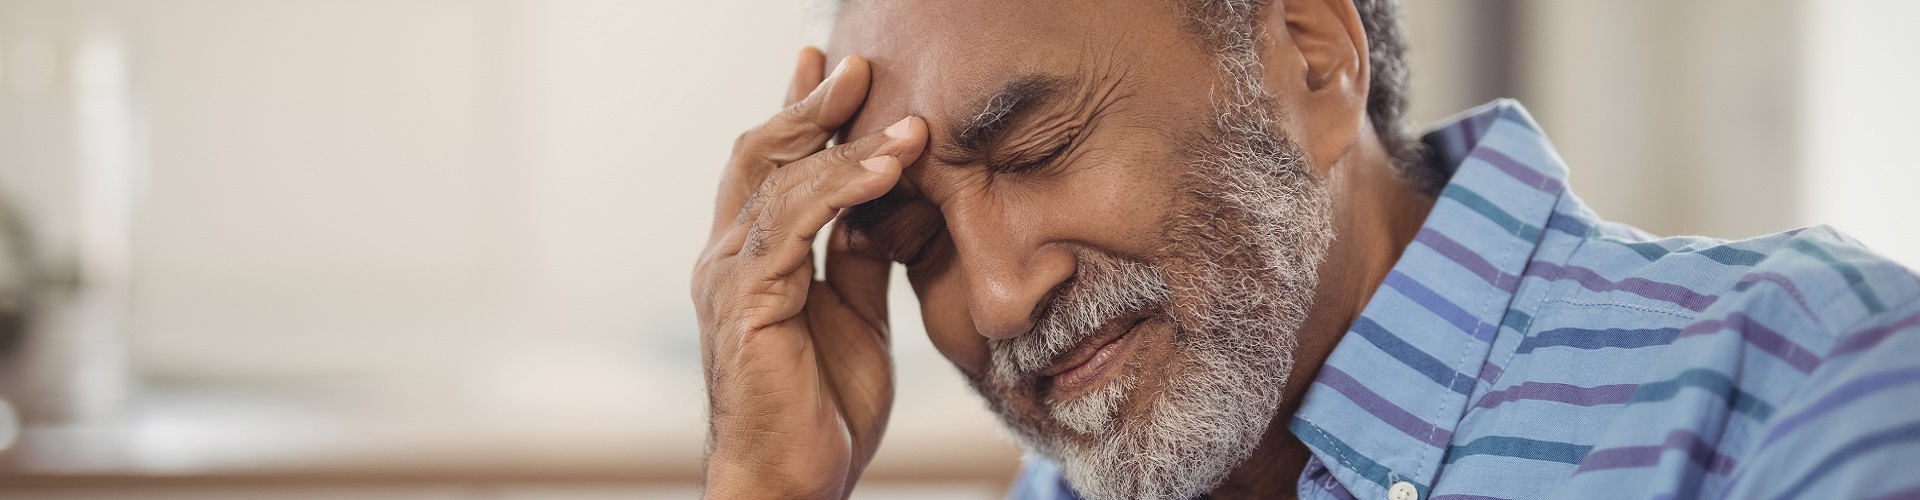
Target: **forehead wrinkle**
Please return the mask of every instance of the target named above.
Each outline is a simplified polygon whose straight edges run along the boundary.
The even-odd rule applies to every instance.
[[[887,194],[887,202],[876,200],[852,208],[868,225],[877,225],[899,212],[901,202],[941,204],[930,196],[929,187],[944,193],[955,189],[984,188],[984,183],[970,183],[964,167],[981,160],[997,142],[1006,141],[1005,135],[1013,125],[1034,117],[1039,118],[1018,139],[1074,133],[1076,129],[1096,126],[1094,117],[1132,96],[1134,90],[1127,85],[1136,77],[1134,69],[1115,43],[1097,43],[1085,39],[1078,48],[1080,53],[1070,74],[1029,73],[1015,78],[1002,85],[1000,90],[980,100],[976,110],[949,133],[952,142],[929,144],[929,153],[905,167],[898,185]],[[914,94],[908,108],[921,108],[923,95]]]

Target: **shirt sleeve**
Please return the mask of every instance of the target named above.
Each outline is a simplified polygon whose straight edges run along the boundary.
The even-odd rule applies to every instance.
[[[1920,302],[1909,301],[1838,333],[1828,355],[1810,379],[1753,440],[1722,498],[1920,498],[1920,433]]]

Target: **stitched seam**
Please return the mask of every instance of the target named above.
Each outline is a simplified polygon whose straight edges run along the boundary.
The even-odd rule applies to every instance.
[[[1920,297],[1916,297],[1886,308],[1882,314],[1867,314],[1853,320],[1844,328],[1829,330],[1828,335],[1834,339],[1835,345],[1845,337],[1860,332],[1862,326],[1870,323],[1877,319],[1892,318],[1897,319],[1898,315],[1893,312],[1898,311],[1904,311],[1920,303]],[[1823,354],[1821,357],[1824,365],[1827,355]],[[1836,301],[1847,295],[1841,293],[1842,297],[1836,297]],[[1827,350],[1832,351],[1834,346],[1830,345]],[[1811,378],[1812,373],[1807,374]]]
[[[1509,304],[1513,300],[1525,275],[1523,262],[1522,271],[1517,277],[1512,291],[1501,290],[1482,299],[1476,318],[1485,318],[1498,297],[1505,296]],[[1440,458],[1436,457],[1429,462],[1429,454],[1436,451],[1444,455],[1450,446],[1450,442],[1433,450],[1426,450],[1420,453],[1421,478],[1431,477],[1437,482]],[[1431,442],[1438,431],[1445,413],[1447,403],[1451,398],[1450,391],[1437,398],[1437,403],[1429,420],[1432,424],[1426,441]],[[1548,232],[1543,225],[1537,237],[1527,245],[1515,245],[1502,251],[1500,257],[1502,262],[1513,262],[1518,247],[1525,247],[1530,252],[1536,251],[1547,237]],[[1455,376],[1462,376],[1466,373],[1465,366],[1477,346],[1475,342],[1464,342],[1454,366]],[[1488,340],[1486,348],[1490,351],[1493,343],[1498,340],[1499,324],[1504,319],[1496,319],[1493,324],[1493,338]],[[1467,404],[1480,383],[1477,376],[1472,377],[1474,389],[1470,389],[1468,395],[1462,396],[1462,407]],[[1549,204],[1549,218],[1565,191],[1551,196],[1552,200]],[[1465,419],[1465,408],[1449,427],[1456,433],[1459,431],[1459,423]],[[1480,370],[1476,369],[1471,373],[1478,374]],[[1475,334],[1480,326],[1476,325]],[[1482,365],[1486,364],[1483,358]]]
[[[1437,433],[1447,402],[1452,397],[1444,395],[1438,399],[1439,403],[1433,412],[1433,416],[1430,421],[1436,424],[1430,429],[1427,441],[1431,442],[1435,433]],[[1475,342],[1465,342],[1458,359],[1455,363],[1456,374],[1464,374],[1465,365],[1476,347]],[[1431,462],[1426,459],[1427,452],[1422,452],[1421,464],[1424,469],[1430,462],[1433,470],[1429,472],[1424,470],[1422,477],[1430,475],[1437,481],[1440,462],[1438,457]],[[1494,294],[1483,300],[1479,307],[1479,311],[1475,316],[1479,318],[1484,318],[1495,302],[1494,298],[1502,294]],[[1496,320],[1492,339],[1487,342],[1487,349],[1491,350],[1492,344],[1498,340],[1499,322],[1502,320]],[[1511,248],[1501,253],[1502,261],[1512,261],[1515,251]],[[1459,423],[1465,419],[1465,410],[1463,409],[1459,418],[1450,426],[1457,433],[1459,429]],[[1505,295],[1510,303],[1513,298],[1513,294],[1517,294],[1520,282],[1516,281],[1513,292]],[[1462,405],[1465,406],[1471,398],[1472,389],[1469,394],[1463,397]],[[1439,452],[1444,454],[1451,443],[1439,447]],[[1536,249],[1542,243],[1539,239],[1532,243],[1531,248]],[[1480,384],[1477,376],[1473,377],[1475,388]],[[1540,239],[1544,240],[1546,232],[1542,231]],[[1524,266],[1521,275],[1524,276]],[[1558,197],[1554,197],[1557,203]],[[1478,370],[1473,371],[1477,374]]]
[[[1608,306],[1669,315],[1689,320],[1697,319],[1697,314],[1669,309],[1653,307],[1609,301],[1594,302],[1560,298],[1542,299],[1542,303],[1561,303],[1578,306],[1596,306],[1603,307]]]
[[[1826,327],[1826,336],[1835,340],[1860,330],[1860,326],[1875,318],[1897,310],[1904,310],[1913,304],[1920,304],[1920,298],[1909,298],[1900,304],[1887,304],[1883,313],[1863,313],[1851,321],[1847,321],[1846,327],[1833,327],[1826,322],[1827,315],[1814,314],[1814,322]],[[1813,312],[1824,312],[1845,298],[1857,298],[1850,288],[1842,288],[1824,302],[1820,302],[1820,307]],[[1867,307],[1862,304],[1862,310]]]
[[[1345,453],[1344,447],[1334,447],[1336,455],[1342,466],[1352,471],[1358,472],[1357,467],[1355,467]],[[1311,424],[1311,428],[1323,438],[1329,442],[1338,442],[1320,426],[1307,419],[1302,419]]]
[[[1753,293],[1752,290],[1762,283],[1769,285],[1779,290],[1795,300],[1797,304],[1817,322],[1819,322],[1819,316],[1805,296],[1796,288],[1797,284],[1789,277],[1780,274],[1782,281],[1777,281],[1769,279],[1759,279],[1753,282],[1756,286],[1750,286],[1747,293]],[[1742,276],[1742,280],[1747,279],[1751,274]]]

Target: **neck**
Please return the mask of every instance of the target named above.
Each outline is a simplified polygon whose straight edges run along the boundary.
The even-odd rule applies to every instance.
[[[1326,179],[1334,204],[1335,237],[1318,271],[1319,281],[1311,311],[1299,330],[1294,366],[1283,391],[1284,401],[1251,456],[1231,472],[1226,480],[1211,493],[1214,499],[1257,498],[1295,498],[1299,476],[1311,455],[1307,447],[1287,429],[1302,397],[1333,349],[1360,314],[1424,222],[1436,199],[1420,193],[1394,169],[1389,159],[1377,146],[1359,149],[1330,169]]]

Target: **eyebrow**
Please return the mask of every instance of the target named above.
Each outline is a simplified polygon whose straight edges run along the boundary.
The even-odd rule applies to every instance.
[[[996,93],[987,98],[977,111],[953,130],[951,139],[954,147],[965,157],[976,157],[1001,138],[1011,124],[1024,114],[1057,98],[1067,86],[1067,79],[1059,76],[1040,74],[1029,74],[1010,81]]]
[[[1069,86],[1070,80],[1061,76],[1045,74],[1027,74],[1009,81],[996,92],[983,99],[974,112],[952,129],[948,148],[954,158],[975,159],[983,157],[994,144],[1000,141],[1012,124],[1033,110],[1041,108],[1059,98]],[[900,186],[896,186],[882,197],[849,208],[842,218],[845,229],[851,233],[866,233],[891,218],[915,196]]]

